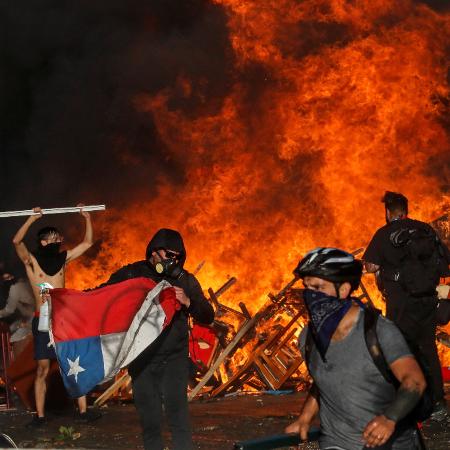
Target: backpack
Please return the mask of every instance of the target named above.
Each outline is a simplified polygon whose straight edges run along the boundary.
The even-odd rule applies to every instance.
[[[364,330],[366,345],[374,363],[386,381],[394,385],[397,390],[400,384],[393,374],[384,356],[377,336],[376,327],[379,316],[379,312],[366,307],[364,310]],[[420,400],[410,414],[404,419],[409,419],[414,422],[422,422],[429,418],[433,411],[435,402],[432,387],[432,382],[427,375],[428,371],[424,370],[424,365],[418,356],[414,355],[424,374],[427,382],[426,388]]]
[[[394,385],[397,390],[400,384],[391,371],[380,346],[376,330],[377,323],[380,312],[370,307],[364,306],[364,333],[366,345],[370,355],[376,367],[387,382]],[[419,402],[406,418],[402,419],[401,423],[413,423],[422,422],[430,417],[434,407],[434,398],[431,386],[431,381],[427,376],[427,372],[423,370],[423,366],[417,356],[415,356],[424,373],[427,380],[427,386]],[[306,365],[309,371],[309,365],[312,349],[314,344],[312,334],[308,327],[305,344],[304,359]]]
[[[400,283],[405,291],[414,297],[419,297],[436,296],[436,287],[439,283],[439,279],[447,270],[443,249],[440,240],[432,228],[419,227],[417,228],[401,228],[395,231],[390,234],[390,241],[393,246],[402,250],[403,254],[399,266],[394,273],[392,279]]]

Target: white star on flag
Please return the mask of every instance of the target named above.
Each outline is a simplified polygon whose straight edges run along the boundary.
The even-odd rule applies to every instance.
[[[73,375],[75,376],[75,380],[77,383],[77,377],[79,373],[84,371],[87,369],[85,369],[79,365],[79,359],[80,357],[78,356],[75,361],[71,361],[68,357],[67,359],[70,367],[69,373],[68,371],[67,376]]]

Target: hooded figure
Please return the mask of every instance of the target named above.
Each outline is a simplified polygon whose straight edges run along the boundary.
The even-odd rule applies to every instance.
[[[177,231],[171,229],[163,228],[156,232],[148,244],[146,251],[146,259],[148,260],[152,257],[152,252],[161,249],[173,250],[174,251],[180,253],[179,264],[182,268],[186,259],[186,252],[181,234]]]
[[[164,279],[172,285],[181,308],[174,316],[171,323],[167,326],[155,342],[140,354],[127,368],[132,379],[134,402],[141,420],[145,450],[161,450],[165,448],[161,432],[161,424],[163,413],[166,417],[172,434],[172,449],[177,450],[193,450],[187,398],[187,388],[189,371],[188,346],[188,316],[200,323],[209,324],[214,320],[214,310],[205,297],[196,277],[183,268],[186,258],[186,252],[182,238],[179,232],[171,229],[163,228],[158,230],[148,243],[145,260],[138,261],[121,268],[111,276],[106,284],[111,284],[134,278],[145,277],[158,282]]]
[[[146,259],[150,261],[159,275],[163,277],[166,276],[170,278],[180,278],[184,273],[183,268],[186,257],[186,252],[182,238],[179,232],[169,229],[163,228],[158,231],[149,242],[146,252]],[[180,254],[175,258],[163,258],[159,250],[167,250],[175,252]],[[153,253],[156,252],[159,256],[160,261],[153,263]]]

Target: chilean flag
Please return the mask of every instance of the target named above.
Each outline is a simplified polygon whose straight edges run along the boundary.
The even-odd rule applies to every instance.
[[[155,282],[147,278],[135,278],[86,292],[63,288],[50,290],[51,299],[49,303],[50,317],[49,333],[55,345],[56,353],[65,387],[71,397],[76,398],[85,395],[97,385],[114,377],[120,369],[126,366],[155,341],[165,327],[169,324],[180,305],[171,286],[167,281]]]

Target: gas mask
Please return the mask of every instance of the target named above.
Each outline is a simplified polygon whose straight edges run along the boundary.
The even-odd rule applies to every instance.
[[[157,273],[161,275],[166,276],[173,278],[178,278],[182,275],[183,271],[182,267],[180,266],[178,261],[174,258],[169,258],[163,259],[159,251],[155,252],[160,256],[161,260],[156,263],[154,267]]]

